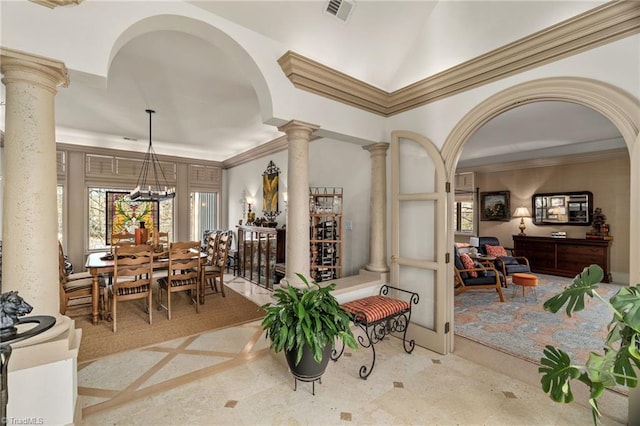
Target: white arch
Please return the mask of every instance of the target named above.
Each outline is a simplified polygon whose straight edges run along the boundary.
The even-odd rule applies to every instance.
[[[640,101],[629,94],[611,85],[596,80],[573,77],[557,77],[536,80],[523,83],[504,90],[490,97],[468,112],[452,130],[443,146],[442,152],[449,178],[453,179],[457,163],[466,142],[484,124],[496,116],[515,107],[534,102],[551,100],[571,102],[588,107],[604,115],[618,128],[627,146],[630,156],[630,234],[636,236],[640,234],[640,195]],[[632,237],[630,243],[630,268],[629,275],[631,284],[640,283],[640,264],[636,261],[640,256],[640,240]],[[453,243],[453,236],[448,239]]]
[[[256,93],[263,121],[273,116],[273,105],[271,93],[266,80],[258,65],[247,51],[236,41],[223,31],[208,23],[193,18],[176,15],[158,15],[142,19],[133,24],[120,34],[114,43],[109,56],[108,69],[120,49],[130,41],[139,36],[150,32],[166,30],[177,31],[192,35],[208,42],[220,49],[227,55],[234,58],[247,75]]]

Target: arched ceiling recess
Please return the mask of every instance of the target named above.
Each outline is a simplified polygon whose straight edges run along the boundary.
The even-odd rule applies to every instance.
[[[619,130],[624,140],[629,152],[631,152],[640,128],[640,101],[619,89],[611,85],[599,81],[583,78],[570,78],[547,78],[526,82],[504,90],[488,98],[466,114],[454,128],[446,139],[442,152],[449,175],[453,174],[464,145],[475,132],[486,123],[504,112],[523,105],[541,101],[561,101],[570,102],[585,106],[599,112],[610,120]]]
[[[148,121],[145,109],[150,108],[156,110],[153,120],[153,141],[158,153],[219,161],[250,149],[282,135],[275,126],[263,124],[272,117],[273,101],[269,84],[260,68],[249,52],[228,34],[211,24],[187,17],[174,15],[159,15],[142,19],[131,25],[117,37],[109,53],[107,85],[85,84],[79,80],[67,91],[60,93],[57,102],[57,120],[62,128],[82,120],[97,133],[114,136],[105,143],[102,136],[97,135],[94,140],[98,145],[112,148],[145,151],[148,134]],[[79,111],[73,107],[80,99],[87,104]]]

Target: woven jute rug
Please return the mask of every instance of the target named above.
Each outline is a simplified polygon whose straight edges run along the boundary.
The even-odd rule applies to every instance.
[[[77,328],[82,328],[82,338],[79,351],[78,362],[85,362],[116,353],[144,347],[162,342],[193,335],[208,331],[253,321],[264,317],[265,313],[259,306],[231,289],[227,288],[225,298],[219,293],[206,296],[205,303],[199,306],[200,313],[196,313],[195,307],[188,299],[186,291],[172,294],[172,318],[169,322],[165,309],[158,312],[154,293],[152,313],[152,325],[149,324],[144,300],[134,300],[118,303],[117,324],[117,332],[112,332],[112,322],[101,320],[98,325],[93,325],[89,315],[73,316]],[[78,307],[75,312],[82,314],[82,308]]]

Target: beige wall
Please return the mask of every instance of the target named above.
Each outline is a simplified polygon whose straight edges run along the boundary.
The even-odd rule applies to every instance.
[[[582,163],[485,173],[476,173],[476,184],[480,192],[510,190],[510,200],[511,214],[518,206],[527,206],[531,211],[531,198],[534,193],[545,192],[592,191],[594,199],[594,207],[601,207],[610,225],[611,233],[614,238],[611,251],[611,269],[615,282],[627,283],[629,272],[629,260],[630,186],[630,162],[628,156],[595,162]],[[514,218],[507,222],[479,221],[479,236],[497,236],[505,246],[513,246],[512,235],[519,233],[519,219]],[[527,236],[550,236],[552,231],[566,231],[569,238],[583,238],[590,227],[586,226],[538,226],[533,224],[530,218],[525,218]],[[461,241],[469,240],[456,238]]]

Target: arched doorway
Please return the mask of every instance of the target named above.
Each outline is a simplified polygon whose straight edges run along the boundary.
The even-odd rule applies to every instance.
[[[630,218],[629,229],[630,235],[637,235],[640,231],[640,217],[633,212],[640,211],[640,127],[640,101],[615,87],[599,81],[580,78],[549,78],[527,82],[502,91],[485,100],[465,115],[448,136],[442,151],[449,180],[453,181],[457,163],[465,143],[482,126],[496,116],[518,106],[535,102],[553,100],[571,102],[591,108],[609,119],[619,130],[624,140],[630,156]],[[640,258],[640,242],[631,238],[629,248],[629,284],[640,283],[640,265],[632,260]],[[450,192],[448,202],[448,215],[452,216],[453,192]],[[633,404],[629,404],[629,420],[638,418],[640,414],[632,411]],[[453,323],[453,305],[445,307],[448,317]],[[454,244],[454,234],[447,229],[449,248]],[[640,392],[632,391],[630,398],[636,400]],[[451,351],[456,340],[452,339]],[[453,276],[452,265],[449,272]]]

